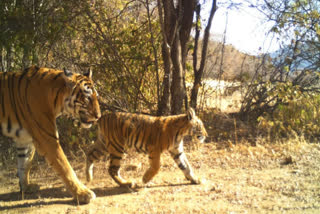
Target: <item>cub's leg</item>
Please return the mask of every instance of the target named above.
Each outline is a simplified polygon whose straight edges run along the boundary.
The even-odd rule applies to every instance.
[[[99,160],[103,157],[107,155],[107,152],[105,147],[102,142],[98,139],[89,149],[86,156],[86,178],[88,182],[91,182],[93,179],[93,170],[94,162],[98,161]]]
[[[134,188],[135,187],[135,183],[130,181],[127,181],[121,177],[120,172],[120,165],[122,157],[123,154],[113,155],[115,154],[110,154],[110,163],[108,171],[110,175],[116,183],[120,186],[129,187]]]
[[[152,153],[150,154],[149,155],[149,159],[150,167],[145,173],[143,177],[143,183],[147,183],[158,173],[160,166],[160,153]]]
[[[35,149],[32,143],[32,142],[28,144],[17,144],[17,161],[18,169],[17,176],[19,177],[19,181],[20,191],[22,194],[22,199],[24,199],[24,193],[30,193],[35,192],[39,189],[39,185],[35,184],[30,184],[29,178],[30,170],[32,165],[32,161],[35,153]]]
[[[183,142],[182,140],[178,146],[179,147],[174,147],[173,149],[169,150],[169,152],[171,156],[174,160],[178,166],[183,172],[186,178],[187,179],[191,181],[191,183],[195,184],[199,184],[200,182],[201,181],[197,178],[196,178],[188,161],[183,149]]]
[[[61,177],[65,184],[67,188],[72,194],[75,200],[81,203],[88,203],[96,197],[94,193],[90,190],[83,184],[80,182],[71,166],[68,161],[58,141],[48,141],[44,144],[38,145],[37,150],[40,154],[44,155],[47,161],[53,168],[57,174]]]

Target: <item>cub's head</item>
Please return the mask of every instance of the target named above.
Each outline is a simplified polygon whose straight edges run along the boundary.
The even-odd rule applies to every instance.
[[[208,135],[201,119],[196,116],[195,111],[191,108],[189,108],[187,114],[187,118],[191,127],[190,130],[189,134],[192,136],[193,140],[197,141],[198,142],[203,143],[205,139]]]
[[[91,78],[92,76],[92,71],[90,70],[82,75],[83,74],[76,74],[64,69],[63,77],[66,81],[67,87],[71,88],[71,92],[70,96],[66,98],[64,105],[64,112],[71,116],[75,119],[79,120],[80,123],[83,128],[89,128],[96,121],[101,117],[101,113],[100,108],[98,101],[98,95],[96,90],[95,90],[93,82]]]

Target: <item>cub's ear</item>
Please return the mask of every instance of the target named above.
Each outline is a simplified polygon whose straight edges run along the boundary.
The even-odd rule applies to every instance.
[[[84,76],[86,76],[91,79],[92,77],[92,71],[90,67],[87,72],[84,73]]]
[[[68,77],[70,77],[74,74],[69,70],[68,70],[65,68],[63,68],[65,76]]]
[[[194,112],[193,108],[189,108],[187,112],[187,117],[189,121],[190,121],[196,117],[195,110]]]

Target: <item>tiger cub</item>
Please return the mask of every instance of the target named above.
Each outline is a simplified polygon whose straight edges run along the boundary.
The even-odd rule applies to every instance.
[[[174,116],[163,116],[159,117],[119,112],[113,113],[106,112],[98,121],[98,132],[97,139],[94,144],[90,147],[87,153],[86,171],[87,181],[93,180],[93,163],[103,157],[110,153],[110,164],[108,171],[112,178],[118,185],[131,187],[135,186],[132,182],[124,180],[119,173],[120,166],[120,162],[127,148],[133,148],[138,152],[142,152],[148,154],[149,158],[150,167],[145,173],[142,180],[145,183],[149,182],[157,173],[160,167],[160,157],[161,153],[167,150],[178,166],[183,172],[186,178],[194,184],[200,183],[200,179],[196,178],[187,159],[183,149],[183,138],[187,135],[192,135],[193,139],[201,143],[206,139],[207,133],[202,121],[197,117],[194,110],[191,108],[186,112],[188,113]]]

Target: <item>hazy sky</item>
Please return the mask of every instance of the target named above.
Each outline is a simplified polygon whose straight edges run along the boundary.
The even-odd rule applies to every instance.
[[[222,7],[219,7],[213,19],[211,30],[211,37],[218,40],[222,41],[225,29],[226,31],[226,43],[231,44],[241,51],[254,55],[267,52],[272,52],[278,49],[279,45],[272,35],[268,33],[273,23],[266,23],[265,17],[254,8],[243,8],[239,10],[234,9],[232,10],[228,10]],[[206,9],[210,10],[210,6]]]

